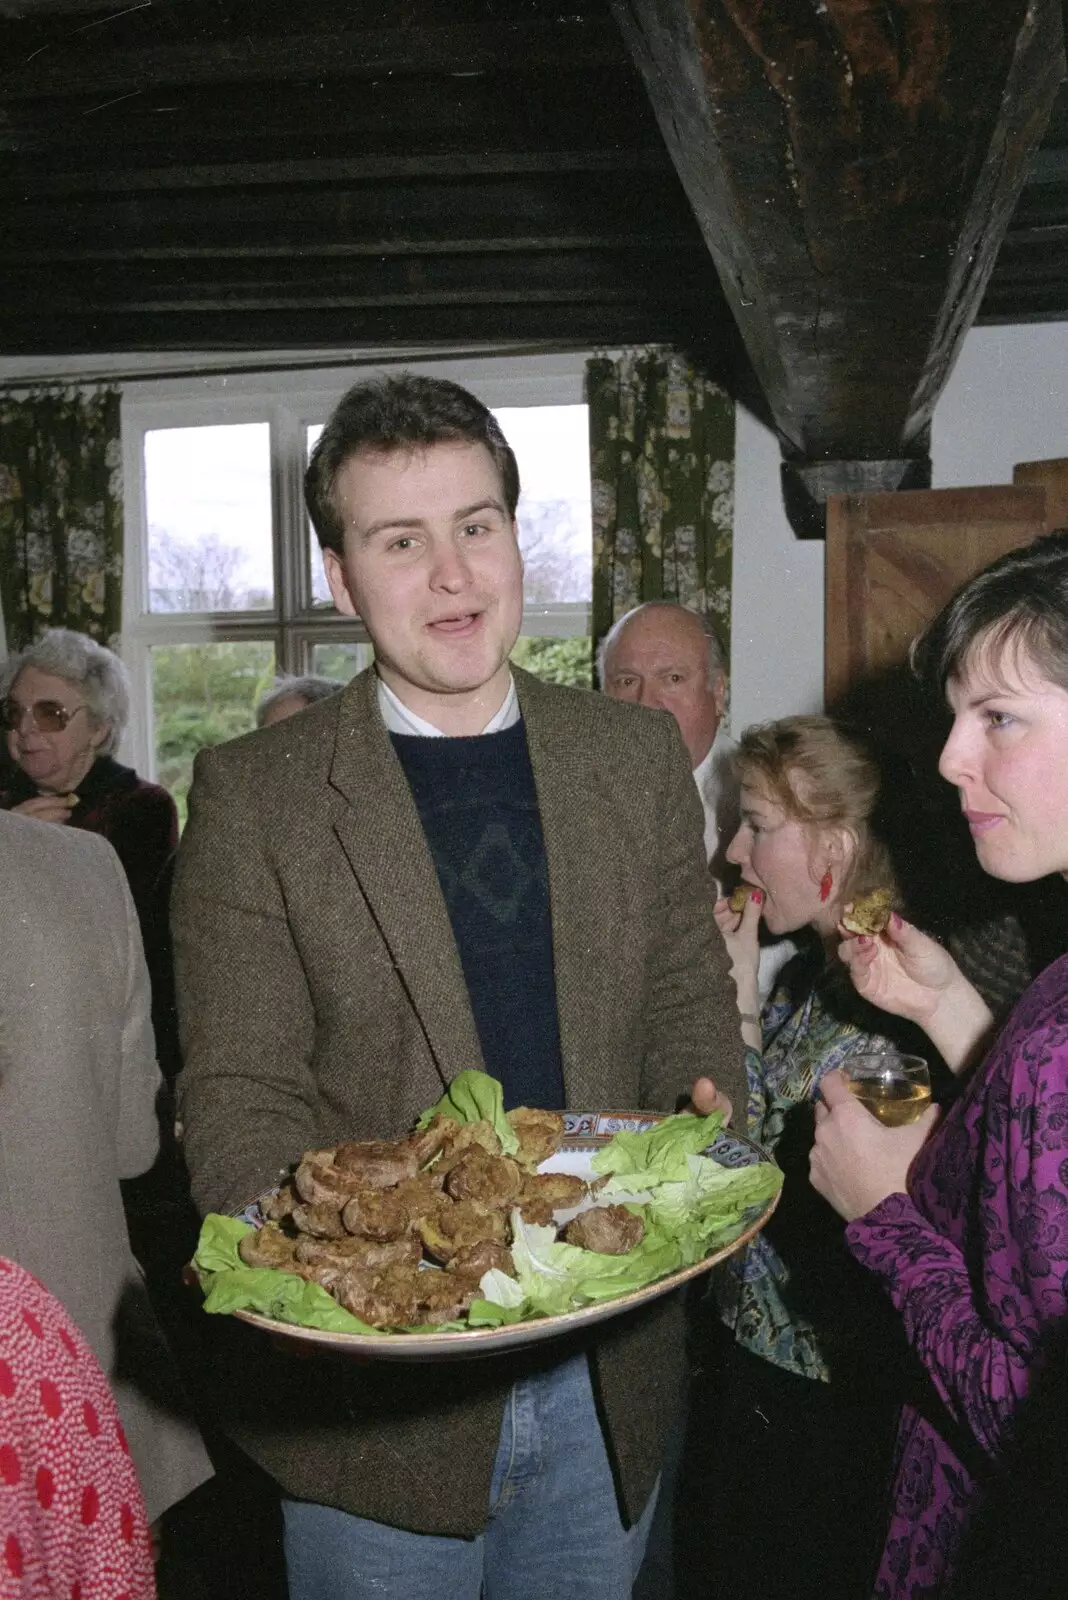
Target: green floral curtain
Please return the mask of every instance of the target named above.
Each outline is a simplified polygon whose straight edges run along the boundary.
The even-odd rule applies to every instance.
[[[123,522],[119,393],[112,391],[70,394],[47,391],[20,397],[0,396],[0,594],[9,650],[21,649],[46,626],[64,626],[81,631],[106,644],[120,630]]]
[[[626,355],[617,361],[596,357],[586,364],[586,389],[589,411],[594,545],[593,634],[598,641],[618,617],[640,601],[673,599],[710,617],[729,650],[734,460],[734,404],[729,395],[674,352],[655,349]]]

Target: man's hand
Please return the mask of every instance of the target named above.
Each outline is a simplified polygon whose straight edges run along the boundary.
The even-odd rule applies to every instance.
[[[730,1099],[719,1091],[711,1079],[704,1077],[696,1079],[692,1087],[690,1101],[682,1110],[698,1115],[706,1116],[718,1111],[723,1113],[725,1123],[730,1123],[733,1109]]]
[[[67,803],[68,796],[40,794],[11,808],[13,812],[41,821],[65,824],[71,816],[72,807]]]
[[[930,1107],[917,1122],[901,1128],[884,1128],[852,1093],[842,1072],[829,1072],[820,1082],[821,1099],[815,1104],[816,1132],[810,1159],[810,1182],[847,1223],[867,1213],[892,1193],[907,1192],[907,1176],[913,1160],[940,1118],[938,1108]]]

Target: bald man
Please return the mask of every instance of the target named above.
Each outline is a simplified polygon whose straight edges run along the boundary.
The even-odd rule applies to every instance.
[[[734,743],[722,725],[728,687],[728,665],[725,651],[711,625],[700,615],[674,602],[643,603],[618,619],[604,639],[598,654],[599,681],[604,692],[612,698],[672,712],[689,752],[693,774],[705,812],[705,854],[718,883],[723,884],[723,854],[738,826],[737,784],[730,766]]]
[[[709,867],[720,888],[732,875],[724,854],[739,825],[739,786],[731,763],[736,744],[722,725],[728,686],[727,654],[708,620],[675,602],[643,603],[619,618],[602,641],[597,660],[600,686],[609,697],[672,712],[688,750],[705,817],[705,849]],[[788,938],[762,944],[758,977],[761,999],[767,998],[781,969],[797,948]]]

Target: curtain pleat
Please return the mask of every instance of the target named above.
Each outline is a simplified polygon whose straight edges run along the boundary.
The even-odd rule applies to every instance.
[[[589,416],[594,546],[592,629],[595,641],[601,639],[614,621],[634,605],[653,599],[673,599],[711,618],[729,651],[734,467],[734,403],[730,396],[675,352],[656,349],[624,354],[618,361],[596,356],[586,364],[586,394]]]
[[[40,391],[24,397],[0,397],[0,592],[9,650],[19,650],[46,627],[60,626],[82,631],[102,643],[114,642],[121,625],[123,512],[121,464],[120,395],[114,390],[83,392]]]

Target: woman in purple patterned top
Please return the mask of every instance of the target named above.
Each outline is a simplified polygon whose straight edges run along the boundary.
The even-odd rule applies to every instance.
[[[879,1599],[943,1595],[950,1586],[963,1535],[1033,1377],[1042,1339],[1068,1315],[1068,955],[1049,965],[1024,995],[995,1041],[990,1013],[945,950],[898,918],[879,939],[847,939],[841,950],[858,990],[867,1000],[920,1024],[955,1071],[963,1074],[982,1056],[955,1105],[933,1133],[934,1111],[907,1129],[885,1129],[850,1094],[838,1074],[825,1079],[811,1166],[812,1182],[848,1222],[847,1240],[855,1257],[882,1280],[930,1381],[926,1395],[904,1409],[899,1430],[890,1524],[876,1588]],[[955,719],[940,761],[941,775],[957,787],[982,868],[1000,879],[1021,883],[1068,871],[1068,529],[1005,556],[961,589],[918,644],[916,663],[945,692]]]

